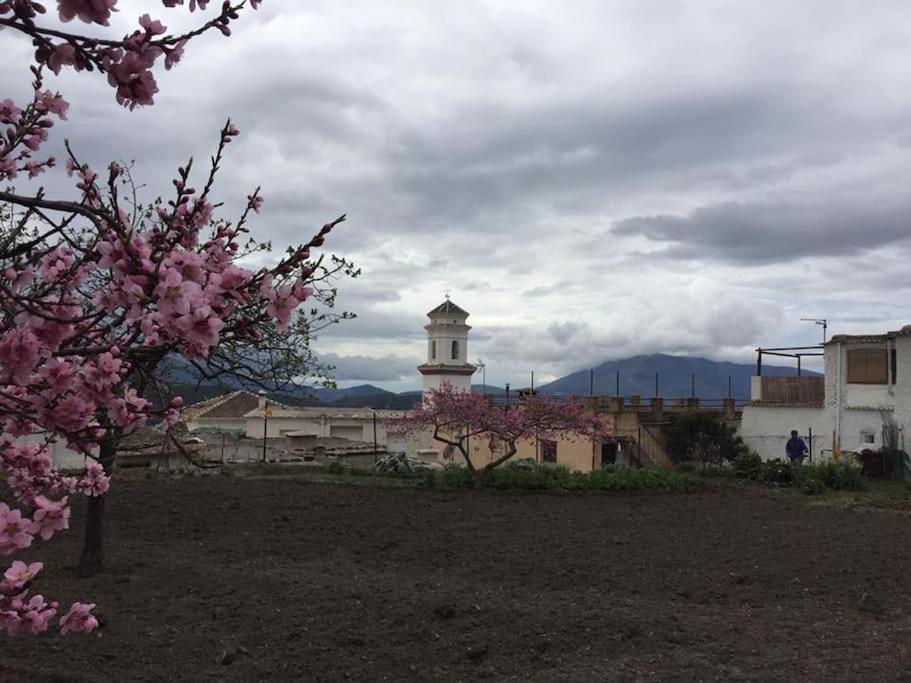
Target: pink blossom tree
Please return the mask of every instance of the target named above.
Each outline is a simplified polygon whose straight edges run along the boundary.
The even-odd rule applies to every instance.
[[[307,343],[314,330],[341,318],[326,311],[335,300],[334,278],[357,273],[345,259],[312,257],[344,216],[324,225],[307,243],[289,248],[274,266],[254,270],[244,266],[244,259],[270,246],[250,239],[248,222],[263,204],[258,187],[248,196],[238,220],[220,219],[210,193],[226,152],[238,131],[229,120],[220,132],[210,166],[196,183],[193,160],[176,170],[171,197],[143,207],[136,202],[130,171],[114,162],[100,173],[81,161],[68,143],[65,166],[75,185],[75,199],[48,198],[42,188],[28,194],[11,187],[0,192],[0,460],[14,501],[0,503],[0,555],[9,555],[70,527],[69,497],[81,493],[89,497],[80,573],[88,576],[102,569],[104,506],[120,437],[154,419],[167,429],[177,420],[180,398],[157,397],[160,365],[181,356],[208,378],[228,373],[249,382],[298,378],[314,365]],[[70,106],[60,94],[44,88],[44,72],[66,68],[104,73],[118,103],[131,109],[152,104],[157,88],[152,69],[161,58],[167,70],[179,62],[188,41],[214,29],[229,36],[231,22],[259,0],[221,3],[220,10],[192,32],[172,36],[161,22],[144,13],[133,33],[118,39],[77,34],[41,24],[47,7],[33,0],[0,0],[0,27],[26,34],[35,46],[31,100],[23,104],[0,98],[0,183],[11,183],[22,174],[34,179],[56,165],[55,157],[38,157],[56,119],[66,119]],[[59,606],[30,591],[42,564],[16,561],[0,575],[0,629],[10,633],[46,631]],[[58,19],[107,26],[117,0],[57,0]],[[54,468],[49,447],[59,441],[84,454],[89,462],[83,473],[70,477]],[[62,632],[87,632],[98,626],[90,604],[76,602],[58,622]],[[188,0],[189,11],[205,10],[209,0]],[[166,9],[185,4],[182,0],[162,0]]]
[[[499,406],[487,397],[472,392],[458,391],[447,383],[440,388],[425,393],[424,399],[404,417],[393,421],[390,428],[399,434],[414,435],[431,429],[434,440],[458,450],[473,478],[476,488],[482,488],[490,471],[511,459],[517,452],[519,442],[538,439],[547,440],[573,436],[594,439],[606,438],[613,433],[613,425],[609,420],[585,408],[577,398],[557,399],[539,395],[529,395],[517,406]],[[479,440],[486,445],[490,453],[489,461],[483,465],[472,460],[469,449],[470,440]]]

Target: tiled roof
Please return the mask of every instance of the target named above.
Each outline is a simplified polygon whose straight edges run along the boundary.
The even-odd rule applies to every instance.
[[[835,335],[826,343],[880,343],[899,336],[906,336],[911,335],[911,325],[906,325],[896,331],[891,331],[881,334],[851,335],[845,334],[839,335]]]
[[[394,418],[399,417],[408,412],[404,410],[374,409],[367,407],[362,408],[352,407],[320,406],[281,406],[270,403],[272,410],[271,418],[318,418],[323,417],[343,419],[371,419],[375,413],[378,419]],[[254,417],[261,416],[261,412],[255,407],[248,412],[248,417]]]
[[[826,343],[881,343],[886,341],[894,335],[894,334],[868,335],[835,335]]]
[[[183,412],[183,421],[191,421],[201,419],[222,419],[241,418],[259,405],[259,397],[251,392],[240,390],[200,402],[187,407]]]
[[[452,302],[452,301],[448,299],[441,304],[427,313],[428,317],[433,317],[439,314],[451,314],[462,315],[467,317],[469,313]]]

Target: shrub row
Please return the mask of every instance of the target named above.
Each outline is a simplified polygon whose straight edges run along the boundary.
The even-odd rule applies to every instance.
[[[860,465],[850,461],[835,461],[816,464],[806,464],[795,466],[788,462],[778,459],[763,461],[755,452],[738,457],[733,464],[733,473],[739,477],[772,485],[797,487],[803,492],[811,495],[823,493],[827,490],[860,490],[864,488]]]
[[[605,468],[588,473],[573,471],[561,466],[545,466],[529,467],[523,464],[508,464],[488,472],[484,487],[503,490],[556,491],[686,491],[697,485],[694,478],[672,470],[658,469]],[[475,484],[471,474],[465,467],[451,466],[441,470],[425,472],[422,482],[428,486],[440,486],[452,488],[471,488]]]
[[[601,469],[588,474],[570,470],[562,466],[538,465],[517,461],[492,470],[485,480],[485,488],[504,490],[550,491],[659,491],[676,492],[690,490],[698,484],[698,479],[687,474],[667,469],[635,469],[623,467],[610,467]],[[426,469],[399,472],[346,466],[333,461],[323,471],[329,474],[346,476],[389,477],[410,480],[420,486],[450,488],[471,488],[475,485],[471,474],[465,467],[452,465],[442,469]]]

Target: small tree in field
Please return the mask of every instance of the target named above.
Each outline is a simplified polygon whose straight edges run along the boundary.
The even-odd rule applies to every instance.
[[[338,272],[353,274],[350,264],[337,258],[330,264],[310,257],[344,216],[324,226],[309,242],[292,248],[272,267],[250,270],[243,258],[269,247],[248,237],[248,220],[263,204],[258,189],[249,195],[238,221],[218,219],[211,191],[226,150],[239,131],[229,121],[220,132],[216,152],[200,184],[192,180],[193,160],[177,170],[172,197],[139,207],[130,175],[116,162],[100,173],[81,162],[68,143],[66,169],[75,179],[76,199],[52,199],[40,188],[31,194],[10,188],[0,191],[0,461],[17,508],[0,501],[0,556],[16,552],[69,527],[68,496],[79,493],[89,496],[81,575],[101,570],[104,502],[120,438],[155,417],[166,429],[177,419],[178,397],[158,408],[146,397],[156,388],[158,364],[180,355],[209,377],[224,372],[255,381],[279,367],[286,377],[304,373],[311,357],[306,343],[314,327],[333,320],[314,306],[307,317],[297,314],[303,302],[331,305],[335,292],[328,283]],[[229,36],[229,25],[248,4],[255,9],[260,0],[222,3],[217,14],[190,33],[171,36],[160,22],[143,14],[136,31],[118,40],[69,32],[39,24],[47,8],[33,0],[0,0],[0,27],[26,34],[35,46],[32,99],[21,106],[0,98],[0,183],[10,183],[22,173],[33,179],[56,164],[55,158],[36,158],[56,118],[66,118],[69,105],[60,94],[44,89],[44,69],[70,68],[104,73],[123,107],[151,105],[157,88],[151,69],[160,58],[167,69],[178,63],[188,41],[212,29]],[[43,632],[57,612],[57,604],[28,593],[42,564],[16,561],[0,577],[0,630]],[[57,0],[59,19],[107,26],[117,0]],[[91,460],[80,476],[64,476],[53,467],[48,445],[61,440]],[[59,622],[62,632],[87,632],[98,626],[89,605],[77,602]],[[189,0],[189,11],[205,10],[209,0]],[[184,4],[183,0],[161,0],[167,9]]]
[[[703,465],[719,465],[725,462],[732,462],[741,456],[749,454],[750,450],[737,432],[736,427],[725,420],[722,415],[709,411],[689,411],[671,416],[669,424],[664,427],[667,453],[674,463],[697,462]]]
[[[405,416],[393,422],[392,430],[405,435],[418,434],[430,429],[435,440],[458,450],[473,478],[476,488],[482,488],[489,472],[509,460],[516,454],[519,442],[530,440],[548,440],[574,436],[597,439],[609,436],[613,427],[608,420],[584,408],[582,402],[575,398],[560,400],[538,395],[527,396],[518,406],[497,406],[486,397],[472,392],[457,391],[451,385],[445,384],[440,388],[426,392],[423,401]],[[482,465],[472,460],[469,450],[471,439],[485,443],[490,452],[490,460]]]

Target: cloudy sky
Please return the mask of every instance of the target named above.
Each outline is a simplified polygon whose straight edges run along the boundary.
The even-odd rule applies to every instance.
[[[161,92],[154,107],[130,113],[117,107],[112,92],[97,75],[66,74],[50,82],[71,100],[70,122],[61,131],[90,163],[134,159],[147,192],[167,192],[172,171],[190,155],[206,158],[226,117],[232,115],[245,137],[232,148],[217,192],[229,212],[259,183],[267,201],[254,229],[278,248],[306,239],[317,226],[345,211],[350,219],[327,246],[364,268],[357,283],[344,284],[340,304],[360,317],[321,336],[315,347],[336,367],[340,385],[369,382],[398,391],[419,387],[426,311],[441,302],[445,290],[471,314],[470,357],[485,359],[489,384],[524,383],[530,369],[542,380],[608,360],[657,351],[750,362],[754,346],[816,343],[821,331],[800,317],[827,317],[831,333],[890,330],[907,323],[911,245],[911,14],[905,2],[648,0],[596,1],[465,0],[459,3],[266,0],[260,11],[237,23],[229,40],[213,34],[191,43],[179,68],[157,74]],[[0,34],[2,96],[26,92],[29,43],[7,32]],[[199,20],[149,2],[123,2],[117,28],[123,32],[136,18],[125,6],[147,8],[174,28]]]

